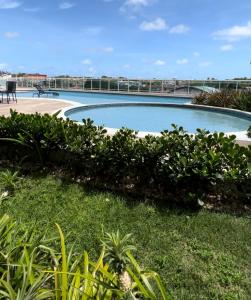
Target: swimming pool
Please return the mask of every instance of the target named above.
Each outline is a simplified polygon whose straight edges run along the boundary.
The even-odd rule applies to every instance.
[[[246,131],[251,123],[251,114],[239,113],[229,110],[225,111],[221,109],[197,107],[189,105],[165,104],[151,104],[149,103],[141,104],[127,103],[123,104],[96,105],[71,109],[65,112],[65,115],[71,119],[77,121],[88,118],[92,119],[96,125],[102,125],[109,128],[118,128],[125,127],[139,131],[148,132],[159,132],[168,129],[168,130],[172,129],[172,124],[184,127],[184,129],[190,133],[195,133],[197,128],[205,129],[212,132],[216,131],[225,132],[237,132]]]
[[[251,123],[251,119],[250,115],[243,113],[234,113],[230,111],[213,108],[203,109],[202,106],[192,109],[190,105],[192,99],[179,97],[160,97],[152,96],[130,95],[103,93],[71,92],[73,91],[59,91],[59,97],[49,96],[57,100],[64,100],[71,101],[79,106],[84,105],[89,107],[66,110],[62,115],[68,117],[73,120],[81,122],[85,118],[93,119],[96,125],[102,125],[109,128],[118,128],[125,127],[144,132],[158,132],[168,129],[172,129],[172,123],[181,126],[187,131],[191,133],[195,133],[197,128],[206,129],[212,132],[215,131],[222,132],[241,133],[242,136],[246,137],[246,131]],[[33,92],[18,92],[18,97],[28,98],[33,96]],[[36,101],[36,96],[33,101]]]
[[[111,103],[134,102],[140,102],[149,103],[153,102],[160,103],[174,103],[179,104],[190,103],[192,99],[184,98],[168,97],[140,96],[115,94],[101,93],[93,93],[77,92],[73,92],[59,91],[59,96],[50,96],[50,98],[68,100],[76,102],[83,104],[94,104]],[[17,95],[19,97],[33,97],[33,92],[18,92]],[[34,97],[34,100],[38,98]]]

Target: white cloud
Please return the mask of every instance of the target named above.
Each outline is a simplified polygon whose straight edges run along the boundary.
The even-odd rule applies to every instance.
[[[184,58],[183,59],[179,59],[175,62],[177,62],[177,64],[183,65],[188,63],[189,62],[188,59]]]
[[[123,65],[123,68],[126,69],[130,69],[131,67],[131,65],[130,64],[127,64]]]
[[[126,6],[133,7],[148,6],[152,4],[153,2],[153,0],[126,0],[124,4]]]
[[[136,12],[140,10],[145,7],[152,5],[156,0],[126,0],[120,8],[121,13],[122,12],[126,12],[132,10],[130,11]]]
[[[187,32],[191,29],[188,26],[181,24],[174,26],[170,28],[169,27],[164,19],[160,17],[159,17],[154,20],[149,22],[145,21],[140,24],[139,28],[144,31],[154,31],[169,30],[167,31],[171,34],[182,34]]]
[[[24,8],[23,10],[27,12],[37,12],[41,10],[41,8],[39,7],[33,7],[29,8]]]
[[[18,7],[22,5],[22,3],[18,1],[8,0],[0,0],[0,9],[13,9]]]
[[[83,29],[84,33],[88,35],[93,36],[100,34],[103,30],[103,27],[97,26],[88,26]]]
[[[166,61],[161,60],[157,60],[157,62],[156,60],[154,64],[157,66],[162,66],[166,64]]]
[[[227,45],[222,45],[220,48],[220,50],[224,52],[233,50],[233,45],[231,44],[225,44]]]
[[[16,32],[5,32],[4,35],[6,38],[15,38],[20,36],[20,33]]]
[[[112,47],[105,47],[104,49],[103,47],[103,52],[110,53],[114,52],[114,48]]]
[[[244,38],[251,38],[251,22],[250,20],[247,24],[242,26],[236,25],[232,27],[220,30],[217,31],[213,33],[214,38],[219,39],[230,41],[237,41]]]
[[[88,70],[90,73],[94,73],[95,72],[95,68],[93,67],[89,67]]]
[[[93,62],[89,59],[85,59],[81,61],[82,64],[87,65],[91,65],[92,63]]]
[[[145,21],[140,24],[140,29],[144,31],[159,31],[168,29],[168,25],[167,25],[165,20],[159,17],[155,20],[151,22],[147,22]]]
[[[3,70],[7,68],[8,66],[8,64],[6,63],[0,63],[0,70]]]
[[[193,53],[194,58],[195,57],[199,57],[200,55],[200,53],[196,51],[194,52]]]
[[[206,61],[199,63],[199,67],[209,67],[212,63],[209,61]]]
[[[75,4],[68,2],[63,2],[59,4],[59,9],[64,10],[69,9],[75,6]]]
[[[187,32],[191,29],[189,27],[183,24],[180,24],[175,26],[171,28],[170,28],[169,32],[172,34],[182,34]]]

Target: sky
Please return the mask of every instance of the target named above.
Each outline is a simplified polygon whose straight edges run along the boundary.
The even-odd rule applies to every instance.
[[[11,72],[44,73],[50,76],[68,74],[74,76],[125,76],[130,78],[189,79],[205,79],[209,77],[220,79],[225,79],[237,77],[251,77],[251,0],[241,0],[237,2],[232,0],[71,0],[67,1],[55,0],[0,0],[0,70],[5,70]]]

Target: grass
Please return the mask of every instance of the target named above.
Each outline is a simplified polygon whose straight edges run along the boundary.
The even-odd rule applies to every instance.
[[[158,208],[148,203],[136,202],[108,192],[89,191],[79,185],[65,182],[52,176],[44,177],[26,177],[17,182],[17,189],[13,196],[6,198],[0,206],[0,214],[8,213],[27,228],[35,223],[38,231],[47,230],[49,235],[55,232],[55,223],[59,223],[63,231],[68,235],[67,242],[74,244],[77,250],[81,251],[85,249],[90,251],[92,257],[97,258],[100,248],[99,240],[103,230],[107,232],[119,230],[123,233],[133,233],[135,243],[138,249],[137,256],[141,264],[159,272],[168,290],[171,299],[250,299],[251,291],[251,241],[250,237],[251,227],[250,217],[237,217],[226,214],[219,214],[202,210],[196,213],[184,212]]]

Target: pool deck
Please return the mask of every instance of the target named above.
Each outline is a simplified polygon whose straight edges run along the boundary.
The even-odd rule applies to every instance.
[[[37,112],[42,114],[46,113],[51,114],[55,113],[57,111],[67,107],[71,107],[73,104],[67,101],[61,101],[63,100],[58,101],[54,99],[55,100],[40,98],[41,99],[34,98],[30,99],[26,98],[28,99],[18,99],[17,103],[11,101],[9,104],[5,103],[0,103],[0,115],[9,116],[10,114],[10,109],[14,110],[20,113],[32,114]]]

